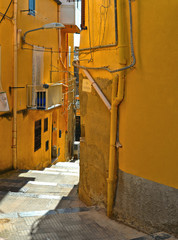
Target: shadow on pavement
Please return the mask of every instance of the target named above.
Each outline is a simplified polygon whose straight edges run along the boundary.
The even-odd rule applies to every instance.
[[[68,239],[73,239],[74,235],[78,234],[82,229],[82,219],[76,214],[70,214],[73,213],[85,212],[89,210],[89,208],[85,207],[83,203],[79,201],[78,196],[78,185],[75,185],[68,195],[68,196],[62,198],[59,202],[55,209],[47,212],[46,214],[33,223],[31,230],[30,236],[30,240],[35,240],[40,239],[51,240],[56,239],[54,240],[61,239],[59,240]],[[82,238],[77,238],[80,239]]]
[[[35,179],[36,178],[20,177],[21,172],[22,173],[25,173],[29,171],[23,170],[20,171],[10,171],[6,173],[0,175],[0,204],[3,199],[4,199],[7,194],[15,193],[19,192],[24,193],[25,191],[25,185],[30,181],[34,181]],[[0,213],[4,213],[3,212],[0,207]]]

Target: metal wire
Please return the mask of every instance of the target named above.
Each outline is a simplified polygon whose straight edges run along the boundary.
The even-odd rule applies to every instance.
[[[133,41],[133,37],[132,24],[133,26],[132,19],[132,13],[131,0],[127,0],[129,1],[129,7],[130,23],[130,38],[131,54],[131,59],[132,57],[131,63],[130,65],[122,68],[111,70],[108,66],[106,67],[107,66],[99,67],[89,67],[83,66],[73,63],[73,66],[83,69],[94,70],[105,70],[111,73],[113,73],[123,71],[133,67],[135,65],[136,61],[134,52]]]
[[[3,16],[0,21],[0,23],[3,21],[6,16],[7,13],[13,1],[14,0],[11,0]]]

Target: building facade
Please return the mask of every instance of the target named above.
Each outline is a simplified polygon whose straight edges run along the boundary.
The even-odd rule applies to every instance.
[[[178,150],[177,146],[178,118],[177,97],[178,88],[177,81],[178,73],[176,64],[178,60],[178,33],[177,28],[178,18],[177,14],[178,4],[175,0],[165,0],[161,1],[121,0],[101,1],[85,0],[82,7],[83,13],[80,52],[80,83],[81,147],[81,173],[79,191],[80,198],[88,204],[103,204],[107,206],[107,214],[143,231],[148,232],[163,231],[178,234]]]
[[[0,73],[1,77],[0,86],[1,99],[0,126],[0,172],[14,168],[25,169],[40,169],[45,167],[55,161],[67,161],[72,155],[72,146],[74,138],[73,132],[74,120],[74,79],[70,71],[72,70],[71,65],[73,54],[69,54],[69,47],[73,50],[73,33],[80,30],[72,23],[66,24],[61,17],[61,1],[47,0],[42,1],[28,0],[18,0],[10,1],[2,0],[0,4],[0,27],[1,69]],[[4,97],[8,100],[9,109],[3,109]],[[62,21],[62,26],[55,25]]]

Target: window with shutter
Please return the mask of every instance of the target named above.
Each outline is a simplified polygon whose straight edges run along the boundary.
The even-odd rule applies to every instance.
[[[29,15],[35,16],[35,0],[29,0]]]

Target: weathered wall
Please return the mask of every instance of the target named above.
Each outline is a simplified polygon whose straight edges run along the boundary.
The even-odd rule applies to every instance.
[[[133,22],[133,39],[136,62],[135,67],[125,72],[125,90],[124,99],[119,108],[119,139],[122,146],[119,150],[119,154],[117,160],[119,168],[123,172],[122,176],[127,173],[131,175],[134,182],[139,177],[148,181],[141,180],[140,187],[136,184],[131,184],[129,178],[124,178],[124,181],[119,182],[115,211],[124,221],[132,222],[133,226],[138,227],[137,221],[143,226],[150,225],[150,230],[154,224],[156,229],[168,231],[169,221],[171,226],[170,231],[176,233],[177,218],[175,214],[171,214],[172,219],[165,217],[163,210],[167,202],[166,213],[174,213],[178,210],[174,200],[178,195],[177,191],[178,185],[177,162],[178,157],[177,140],[178,125],[177,94],[177,75],[176,64],[178,60],[178,48],[177,43],[178,39],[177,28],[178,16],[177,18],[178,3],[173,0],[154,1],[152,0],[146,1],[137,0],[132,2]],[[93,96],[94,89],[91,93],[83,93],[82,88],[82,78],[86,78],[81,69],[80,91],[81,105],[81,126],[85,135],[81,143],[81,168],[80,197],[90,204],[104,202],[106,205],[106,188],[108,164],[110,120],[110,114],[101,101],[98,96]],[[126,65],[130,65],[130,43],[129,8],[127,0],[117,0],[118,8],[122,10],[118,17],[118,22],[123,28],[123,42],[115,48],[105,48],[82,54],[80,64],[89,67],[99,67],[108,66],[112,69],[124,67],[119,64],[121,53],[125,55]],[[100,12],[101,2],[89,1],[91,8],[88,18],[88,1],[86,1],[86,23],[88,30],[82,31],[81,36],[81,48],[96,46],[100,43],[99,38],[104,36],[103,40],[104,44],[114,43],[113,12],[113,0],[109,8],[105,23],[105,28],[100,33],[97,29],[100,24]],[[101,70],[89,70],[94,80],[102,79],[99,85],[104,92],[106,81],[114,79],[115,75]],[[148,212],[146,207],[134,209],[136,202],[139,206],[143,206],[147,198],[151,207],[153,203],[152,211]],[[130,202],[130,194],[146,194],[146,195]],[[155,183],[157,191],[157,196],[150,188],[146,190],[151,181]],[[105,93],[110,100],[111,92]],[[157,221],[164,215],[164,221]],[[129,214],[125,206],[129,206]],[[143,218],[148,213],[148,219]],[[121,28],[117,27],[120,35]],[[171,199],[167,200],[170,192]],[[154,205],[156,195],[158,199]],[[175,197],[171,197],[171,191]],[[103,123],[105,125],[103,134]],[[158,211],[155,208],[159,205]]]
[[[82,90],[82,78],[80,78],[80,97],[81,105],[80,109],[81,117],[81,151],[80,160],[81,158],[80,167],[80,186],[79,191],[81,199],[85,200],[88,204],[92,204],[98,202],[106,203],[106,180],[108,171],[109,143],[109,134],[108,127],[110,123],[110,113],[92,87],[91,93],[86,92]],[[106,97],[110,100],[111,91],[111,87],[112,81],[108,79],[102,78],[97,78],[96,81],[101,88]]]
[[[64,125],[60,113],[61,109],[60,107],[52,111],[50,111],[30,110],[26,112],[18,114],[18,135],[17,137],[18,141],[17,143],[18,153],[17,157],[18,161],[17,165],[19,169],[40,169],[45,167],[51,164],[51,146],[56,144],[57,149],[60,148],[59,161],[65,161],[64,154],[65,136],[65,132],[63,127]],[[39,121],[37,120],[41,120],[41,147],[38,151],[34,151],[35,127],[35,121]],[[48,117],[48,130],[44,133],[44,119]],[[49,148],[46,152],[46,141],[49,141]],[[59,137],[59,130],[61,130],[61,137]],[[53,125],[53,133],[52,131],[52,123]],[[54,135],[52,139],[52,134]]]
[[[5,19],[1,22],[0,27],[0,34],[1,56],[1,76],[2,86],[3,90],[7,93],[8,100],[10,109],[12,109],[12,96],[9,92],[9,86],[12,86],[13,80],[13,47],[12,42],[13,34],[12,36],[13,26],[10,20]],[[2,171],[13,168],[12,167],[12,156],[11,152],[12,152],[11,148],[12,140],[12,123],[11,121],[12,117],[12,113],[8,114],[7,114],[2,117],[0,117],[0,171]],[[0,12],[4,13],[7,7],[7,1],[0,1]],[[13,12],[13,4],[8,11],[8,16],[12,18]],[[5,114],[2,112],[0,112],[0,116],[1,115]],[[2,16],[0,16],[1,20]]]
[[[28,11],[20,11],[29,9],[29,0],[18,0],[18,14],[17,18],[18,38],[18,87],[25,87],[17,90],[17,157],[18,167],[24,169],[32,168],[37,169],[48,165],[51,161],[51,140],[53,135],[53,144],[60,148],[60,156],[58,157],[58,161],[65,161],[66,159],[65,153],[66,143],[66,121],[63,107],[46,111],[26,111],[27,102],[26,89],[26,85],[32,85],[33,47],[26,44],[22,45],[22,37],[26,31],[38,28],[48,23],[57,22],[58,18],[58,10],[56,2],[50,0],[36,1],[35,16],[28,15]],[[0,112],[0,171],[11,169],[13,165],[12,162],[12,126],[13,122],[12,115],[13,89],[11,95],[9,92],[9,86],[13,86],[13,22],[5,18],[0,25],[0,44],[2,47],[2,82],[3,90],[7,92],[11,112],[4,116]],[[53,70],[64,70],[64,69],[59,59],[59,53],[57,52],[59,48],[59,30],[53,29],[35,31],[26,36],[26,40],[28,43],[39,46],[46,47],[44,54],[44,73],[42,82],[44,83],[64,81],[65,75],[58,72],[50,74],[51,66],[51,56],[52,58],[52,65]],[[40,119],[42,120],[42,143],[41,147],[38,151],[34,152],[34,127],[35,121]],[[2,0],[0,3],[0,12],[4,13],[8,5],[6,0]],[[43,132],[44,119],[48,116],[48,132]],[[52,134],[52,119],[53,114],[56,115],[55,130]],[[13,3],[8,12],[8,16],[13,16]],[[49,150],[45,152],[45,142],[49,139]],[[64,52],[65,57],[67,56],[66,47],[62,45],[61,51]],[[51,49],[56,52],[51,55]],[[61,130],[61,136],[59,139],[59,130]],[[72,38],[71,36],[70,45],[72,44]]]
[[[148,232],[152,232],[163,231],[173,233],[178,235],[178,218],[177,220],[178,212],[178,189],[177,189],[161,184],[139,177],[126,173],[122,171],[119,171],[118,186],[115,206],[114,208],[115,212],[115,216],[118,220],[123,221],[127,224],[137,228],[141,231]]]
[[[12,155],[11,144],[10,144],[12,141],[12,126],[11,117],[13,116],[9,116],[6,118],[0,118],[0,172],[6,170],[8,170],[12,168]]]

